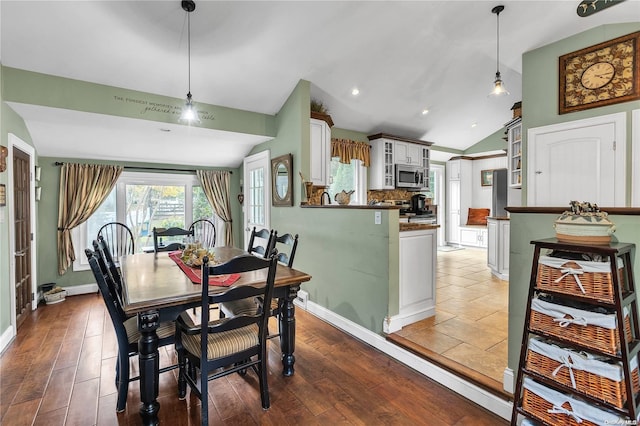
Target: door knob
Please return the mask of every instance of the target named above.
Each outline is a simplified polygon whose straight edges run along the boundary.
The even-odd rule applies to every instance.
[[[538,175],[542,174],[542,171],[536,171],[535,174],[539,174]]]

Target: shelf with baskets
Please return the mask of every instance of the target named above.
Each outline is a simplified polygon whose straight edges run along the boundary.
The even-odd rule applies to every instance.
[[[519,365],[517,375],[511,424],[515,426],[519,416],[548,425],[635,424],[640,412],[640,382],[638,359],[640,348],[637,301],[631,258],[636,245],[627,243],[614,243],[599,245],[561,242],[554,238],[534,241],[534,253]],[[546,254],[540,254],[544,250],[551,250]]]
[[[515,188],[520,188],[522,184],[522,120],[520,116],[507,123],[506,126],[508,149],[508,159],[509,181],[509,186]]]

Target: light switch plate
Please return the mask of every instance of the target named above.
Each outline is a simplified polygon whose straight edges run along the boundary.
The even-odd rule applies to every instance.
[[[376,211],[374,214],[374,224],[378,224],[377,225],[381,224],[381,213],[380,211]]]

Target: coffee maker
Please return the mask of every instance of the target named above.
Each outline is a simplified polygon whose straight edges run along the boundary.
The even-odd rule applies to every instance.
[[[411,209],[413,213],[418,214],[422,214],[427,213],[426,196],[423,194],[416,194],[411,197]]]

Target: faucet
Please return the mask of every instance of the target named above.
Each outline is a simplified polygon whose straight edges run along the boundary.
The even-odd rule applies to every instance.
[[[320,201],[321,205],[324,205],[325,203],[325,194],[328,201],[328,204],[331,204],[331,199],[329,193],[326,191],[324,191],[321,195]]]

